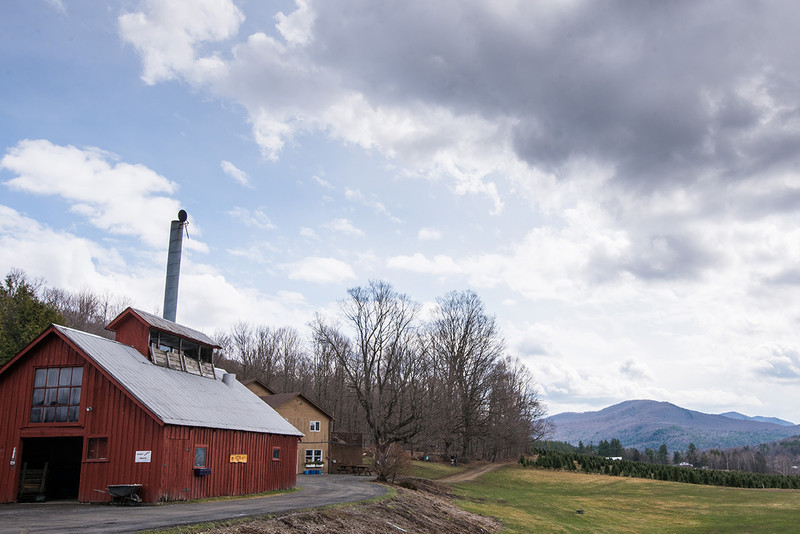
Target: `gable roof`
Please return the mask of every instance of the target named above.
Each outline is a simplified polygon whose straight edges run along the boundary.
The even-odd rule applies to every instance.
[[[73,343],[89,358],[124,388],[131,395],[166,424],[236,430],[298,436],[303,434],[236,380],[222,382],[220,370],[215,370],[216,380],[156,365],[144,357],[134,348],[99,336],[53,324],[55,330]]]
[[[250,389],[249,386],[252,384],[256,384],[268,392],[269,395],[274,395],[275,391],[271,388],[259,380],[254,378],[250,378],[252,379],[247,379],[241,380],[241,383]]]
[[[151,327],[161,331],[173,334],[180,337],[194,341],[201,344],[215,348],[221,348],[216,342],[204,333],[144,311],[130,307],[118,315],[105,329],[114,331],[121,321],[132,315],[138,318]]]
[[[276,410],[287,402],[298,397],[302,397],[305,402],[332,420],[335,418],[320,407],[300,392],[292,392],[290,393],[282,393],[258,397],[267,404]]]

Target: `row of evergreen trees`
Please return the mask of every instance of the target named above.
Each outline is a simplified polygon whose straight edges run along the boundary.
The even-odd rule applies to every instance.
[[[534,458],[520,457],[519,462],[522,466],[565,470],[608,475],[707,485],[744,488],[761,488],[800,489],[800,476],[788,476],[776,474],[751,473],[710,469],[696,469],[683,467],[636,462],[627,460],[611,460],[604,457],[569,452],[558,450],[537,450]]]

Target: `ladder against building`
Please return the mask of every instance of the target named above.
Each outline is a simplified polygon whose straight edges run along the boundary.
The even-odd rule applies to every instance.
[[[48,464],[46,461],[42,469],[29,469],[26,461],[23,465],[20,480],[20,484],[18,494],[18,501],[26,500],[45,501],[46,482],[47,478]]]

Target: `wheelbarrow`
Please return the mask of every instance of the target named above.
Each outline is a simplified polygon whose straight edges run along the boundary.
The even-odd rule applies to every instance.
[[[108,485],[108,492],[106,492],[112,496],[112,503],[127,504],[137,504],[141,502],[141,498],[137,493],[140,488],[141,488],[142,484],[115,484],[113,485]]]

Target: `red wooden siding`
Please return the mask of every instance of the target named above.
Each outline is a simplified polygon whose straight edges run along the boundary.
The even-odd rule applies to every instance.
[[[297,437],[240,431],[190,427],[181,427],[169,425],[165,427],[165,456],[169,461],[164,471],[162,490],[164,499],[191,499],[227,495],[240,495],[290,488],[296,485],[294,462],[297,451]],[[203,476],[194,475],[194,454],[196,445],[205,445],[208,449],[207,465],[211,470],[210,474]],[[247,454],[247,463],[230,463],[230,456],[236,454]],[[281,460],[275,461],[271,458],[273,447],[281,447]]]
[[[116,341],[126,345],[132,346],[149,359],[149,333],[150,329],[148,325],[136,317],[132,313],[126,316],[121,318],[119,324],[114,327]]]
[[[98,367],[53,330],[44,336],[0,376],[0,404],[3,408],[0,430],[0,502],[12,502],[16,500],[22,461],[24,438],[78,436],[83,439],[78,500],[85,502],[109,501],[111,496],[96,490],[105,490],[109,484],[143,484],[139,494],[145,502],[191,499],[225,495],[240,495],[293,487],[296,483],[295,464],[297,437],[231,430],[163,425],[142,405],[130,397]],[[83,373],[79,419],[72,423],[29,423],[29,417],[35,367],[83,366]],[[107,460],[86,460],[88,439],[107,437]],[[212,474],[198,477],[194,473],[194,447],[199,444],[208,446],[207,464]],[[151,451],[150,463],[135,463],[136,451]],[[247,463],[230,463],[231,454],[247,454]],[[281,461],[272,460],[273,447],[281,447]],[[16,446],[16,467],[10,467],[12,452]]]
[[[33,424],[29,422],[35,367],[59,367],[84,365],[84,358],[69,346],[59,340],[56,334],[50,333],[45,336],[38,345],[32,348],[24,359],[9,366],[0,377],[0,405],[2,409],[3,420],[0,426],[0,502],[12,502],[16,500],[17,488],[22,467],[22,440],[23,432],[27,432],[29,437],[45,436],[47,432],[57,433],[51,435],[81,435],[82,431],[81,426],[85,413],[82,401],[78,423],[53,423]],[[13,468],[10,464],[14,448],[16,448],[16,464]]]
[[[143,485],[139,494],[145,502],[158,501],[162,467],[162,456],[161,446],[163,431],[162,425],[141,408],[92,365],[85,365],[84,378],[85,395],[82,400],[84,417],[84,437],[108,437],[108,461],[83,461],[79,496],[79,500],[93,502],[110,500],[110,496],[94,490],[105,490],[109,484],[125,484],[138,483]],[[151,463],[135,463],[135,451],[151,451]],[[86,443],[84,443],[84,459],[86,456]]]

